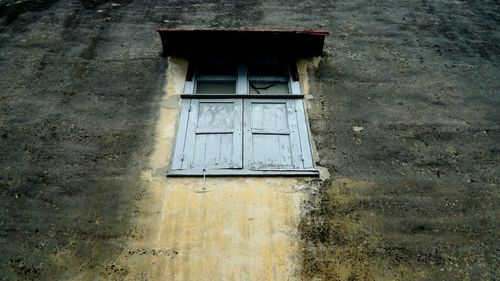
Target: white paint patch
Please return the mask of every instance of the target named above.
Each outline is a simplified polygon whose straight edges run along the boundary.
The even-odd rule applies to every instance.
[[[364,130],[364,127],[360,126],[353,126],[352,129],[354,132],[359,133]]]

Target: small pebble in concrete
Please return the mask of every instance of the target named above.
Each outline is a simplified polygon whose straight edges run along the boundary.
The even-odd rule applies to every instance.
[[[364,127],[358,126],[353,126],[352,128],[354,132],[358,133],[362,131],[363,129],[364,131]]]

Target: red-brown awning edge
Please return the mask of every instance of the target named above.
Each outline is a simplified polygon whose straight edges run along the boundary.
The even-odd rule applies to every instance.
[[[302,57],[320,56],[323,52],[324,38],[330,33],[325,30],[210,30],[162,29],[158,29],[161,38],[163,49],[163,56],[180,56],[185,57],[218,56],[248,57],[254,56],[293,57],[297,58]]]

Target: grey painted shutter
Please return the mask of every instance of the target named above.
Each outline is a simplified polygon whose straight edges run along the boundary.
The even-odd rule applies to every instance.
[[[180,169],[229,169],[242,168],[242,101],[238,99],[192,99],[188,117],[182,165]]]
[[[189,99],[183,99],[182,101],[180,115],[176,137],[172,162],[171,169],[174,170],[178,170],[182,169],[184,158],[184,148],[186,139],[188,120],[190,112],[191,100]]]
[[[300,152],[301,152],[303,168],[306,169],[313,169],[314,167],[312,156],[312,152],[310,144],[309,133],[307,119],[305,113],[304,107],[304,103],[302,99],[296,99],[293,101],[295,104],[295,113],[297,117],[297,121],[299,137],[300,141]]]
[[[299,135],[297,115],[295,109],[295,101],[292,99],[246,99],[244,102],[244,130],[245,168],[252,170],[287,170],[304,169]]]

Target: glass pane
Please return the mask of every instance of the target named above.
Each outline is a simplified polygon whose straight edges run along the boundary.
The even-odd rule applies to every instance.
[[[217,75],[232,76],[236,76],[237,72],[237,66],[234,64],[218,64],[212,63],[214,64],[202,64],[198,65],[197,70],[197,74],[200,75]]]
[[[275,61],[269,61],[266,63],[253,63],[248,66],[248,72],[249,76],[273,76],[288,77],[288,66],[285,62]]]
[[[236,81],[198,81],[197,84],[196,93],[199,94],[235,94],[236,92]]]
[[[276,95],[289,94],[289,90],[288,83],[284,82],[274,82],[250,81],[250,94]]]

